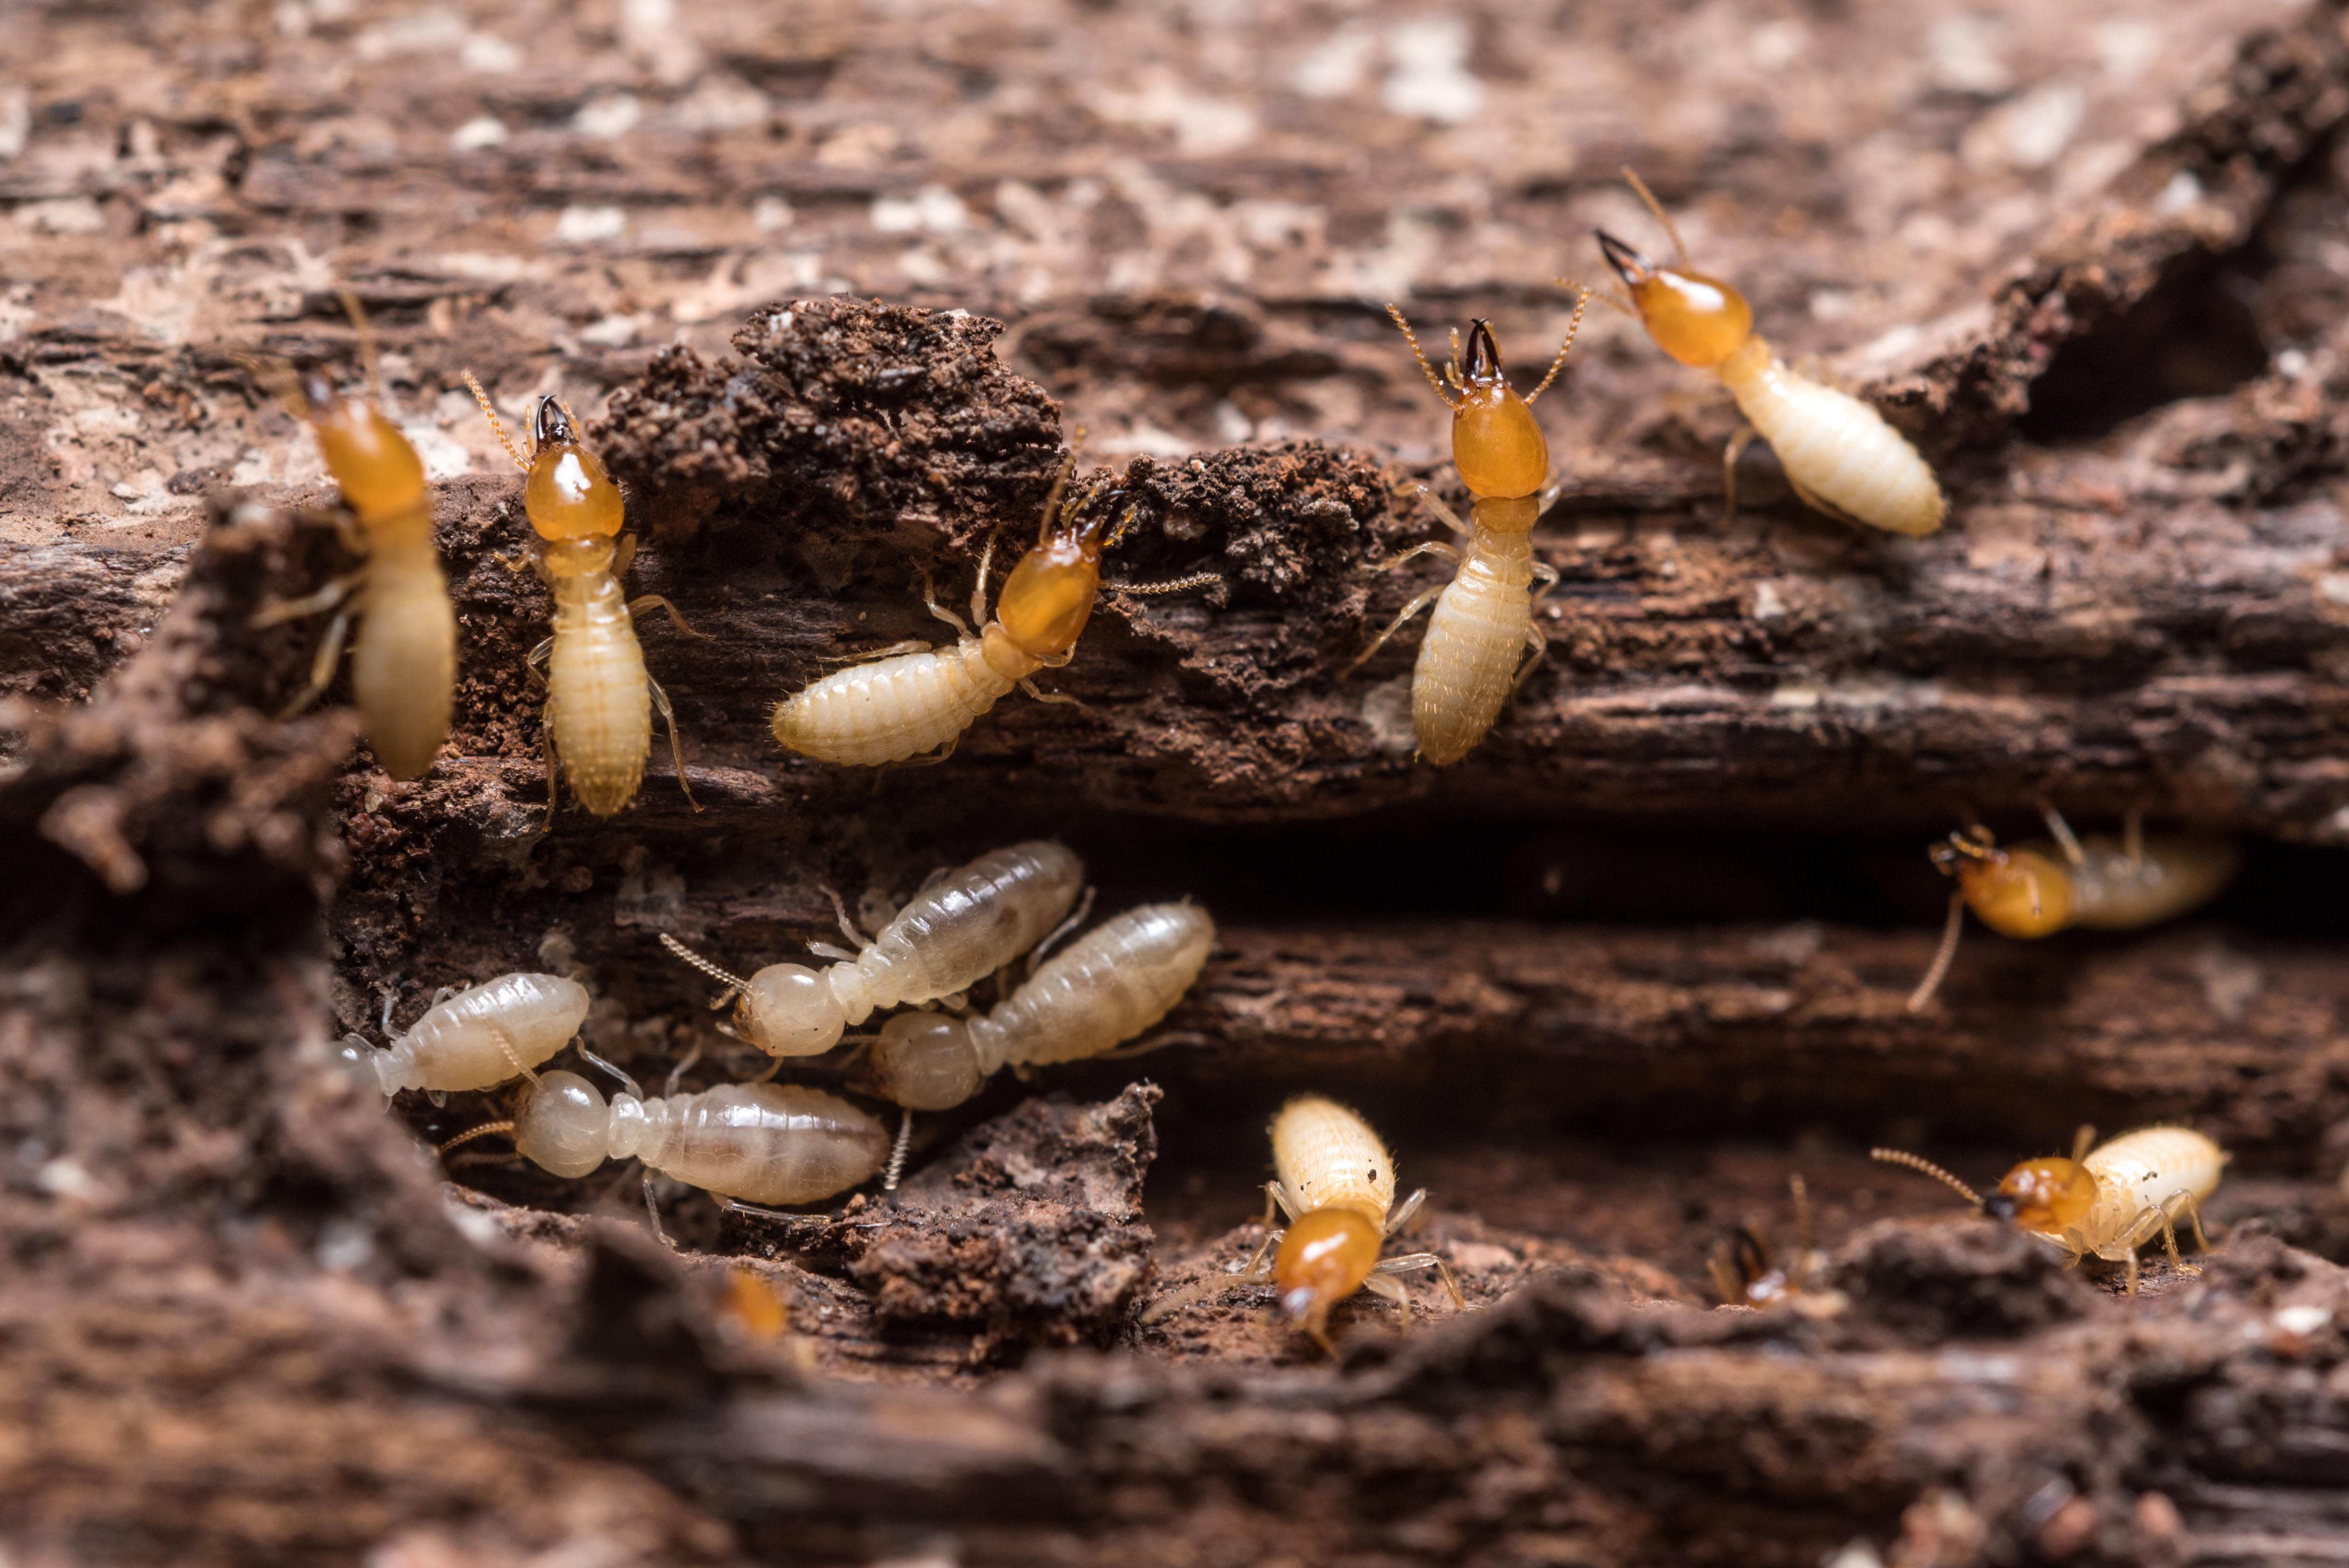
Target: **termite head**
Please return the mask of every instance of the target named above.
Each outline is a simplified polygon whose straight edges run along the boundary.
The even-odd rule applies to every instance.
[[[1752,310],[1737,289],[1722,280],[1682,267],[1663,265],[1625,242],[1599,231],[1596,235],[1603,253],[1628,287],[1642,322],[1660,348],[1682,364],[1699,367],[1715,366],[1745,343],[1752,331]]]
[[[998,602],[997,618],[1009,640],[1030,655],[1050,658],[1069,653],[1081,637],[1100,591],[1100,559],[1106,545],[1108,511],[1092,505],[1100,498],[1098,490],[1061,508],[1058,500],[1067,478],[1065,467],[1048,506],[1039,542],[1007,576]]]
[[[368,399],[339,394],[321,370],[306,366],[297,377],[302,417],[315,432],[324,459],[347,504],[363,518],[413,508],[424,494],[426,480],[421,459],[403,434]]]
[[[2072,913],[2073,886],[2069,872],[2055,861],[2031,849],[2000,850],[1987,829],[1977,826],[1951,835],[1930,851],[1936,866],[1956,878],[1961,895],[1983,923],[2004,935],[2027,939],[2045,936],[2066,926]]]
[[[552,396],[540,398],[533,419],[532,459],[524,492],[524,506],[535,532],[551,542],[616,536],[625,523],[622,495],[597,458],[580,444],[576,428],[564,406]]]
[[[1280,1307],[1288,1318],[1326,1344],[1326,1318],[1333,1307],[1360,1289],[1378,1262],[1381,1241],[1377,1225],[1354,1209],[1332,1207],[1311,1211],[1298,1218],[1287,1231],[1274,1264],[1274,1282]]]
[[[1480,499],[1516,499],[1536,494],[1548,480],[1549,461],[1546,438],[1526,401],[1508,384],[1496,344],[1485,318],[1471,322],[1464,356],[1456,348],[1449,371],[1460,395],[1454,406],[1453,441],[1455,466],[1468,490]]]
[[[2097,1196],[2095,1177],[2084,1164],[2066,1158],[2050,1157],[2021,1162],[2006,1174],[1996,1191],[1982,1202],[1983,1212],[1994,1218],[2011,1221],[2025,1230],[2059,1233],[2084,1222]]]
[[[936,1014],[917,1011],[897,1015],[885,1024],[871,1060],[880,1094],[910,1110],[940,1110],[959,1105],[978,1092],[986,1076],[970,1039],[968,1027],[959,1020]]]
[[[517,1151],[555,1175],[574,1179],[591,1173],[607,1159],[611,1114],[601,1094],[585,1078],[565,1070],[544,1071],[527,1088],[514,1116],[513,1139]]]
[[[741,985],[736,1020],[745,1037],[770,1055],[787,1057],[820,1055],[833,1048],[841,1040],[846,1022],[841,1004],[822,974],[802,965],[784,964],[761,968]]]

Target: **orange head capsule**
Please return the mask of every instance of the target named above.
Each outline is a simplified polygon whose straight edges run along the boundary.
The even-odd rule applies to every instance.
[[[1998,849],[1984,828],[1955,834],[1930,852],[1937,866],[1957,879],[1960,894],[1983,923],[2002,934],[2025,939],[2047,936],[2069,924],[2073,907],[2073,884],[2069,872],[2054,860],[2027,848],[2010,851]]]
[[[1287,1232],[1274,1263],[1274,1284],[1281,1307],[1289,1318],[1318,1337],[1323,1336],[1330,1310],[1359,1290],[1378,1263],[1382,1241],[1378,1229],[1367,1217],[1352,1209],[1333,1207],[1310,1212],[1298,1218]]]
[[[1526,399],[1509,386],[1487,321],[1480,318],[1471,323],[1465,361],[1460,372],[1462,396],[1454,409],[1453,441],[1455,465],[1466,488],[1478,498],[1512,499],[1534,495],[1547,481],[1549,462],[1546,438]]]
[[[550,542],[616,535],[624,524],[624,505],[620,491],[596,457],[583,447],[566,409],[554,397],[541,398],[533,422],[532,456],[523,502],[534,531]]]
[[[1994,1218],[2012,1221],[2025,1230],[2060,1233],[2085,1220],[2096,1199],[2096,1180],[2085,1165],[2071,1159],[2050,1157],[2022,1162],[2007,1172],[1996,1191],[1982,1202],[1983,1212]]]
[[[1048,509],[1046,524],[1039,542],[1007,576],[998,602],[997,620],[1013,645],[1032,656],[1049,658],[1070,653],[1083,632],[1100,589],[1100,561],[1104,546],[1105,511],[1071,517],[1071,511],[1060,511],[1057,528]],[[1081,504],[1071,510],[1081,513],[1092,510]]]
[[[314,430],[326,462],[347,504],[362,520],[408,511],[421,502],[427,484],[421,459],[402,433],[367,399],[337,394],[321,371],[305,370],[299,379],[304,418]]]
[[[1599,231],[1596,237],[1608,260],[1625,283],[1644,325],[1660,348],[1682,364],[1700,367],[1715,366],[1745,344],[1752,332],[1752,311],[1741,294],[1726,282],[1684,268],[1662,265],[1627,243]]]

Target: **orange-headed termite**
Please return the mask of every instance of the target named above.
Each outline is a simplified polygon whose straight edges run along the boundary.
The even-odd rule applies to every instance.
[[[761,1205],[809,1204],[860,1184],[881,1171],[891,1142],[877,1119],[843,1099],[807,1087],[765,1083],[725,1085],[698,1092],[644,1099],[632,1083],[607,1104],[596,1088],[578,1074],[558,1070],[541,1074],[524,1091],[512,1120],[485,1123],[442,1145],[442,1151],[492,1132],[512,1134],[517,1151],[555,1175],[574,1179],[591,1173],[607,1160],[639,1159],[648,1170],[709,1191],[727,1208],[761,1213]]]
[[[634,799],[650,748],[650,708],[657,707],[667,728],[679,786],[692,804],[672,704],[646,668],[633,618],[654,605],[667,612],[679,631],[695,636],[671,602],[654,593],[626,601],[619,583],[634,555],[636,535],[623,534],[624,500],[599,460],[581,445],[568,409],[551,396],[538,400],[527,454],[514,449],[480,382],[468,370],[463,377],[507,452],[525,472],[524,508],[538,542],[532,561],[555,599],[553,634],[526,656],[531,666],[547,663],[548,696],[543,717],[547,760],[550,822],[557,803],[557,766],[568,770],[574,795],[594,816],[613,816]]]
[[[2052,807],[2044,811],[2052,837],[2000,849],[1989,830],[1979,825],[1954,833],[1930,851],[1935,865],[1956,880],[1942,942],[1927,974],[1909,1000],[1908,1010],[1918,1013],[1930,1003],[1954,958],[1967,906],[1992,930],[2014,938],[2039,938],[2067,928],[2134,929],[2182,915],[2209,900],[2232,878],[2240,862],[2240,848],[2230,841],[2207,834],[2144,835],[2139,813],[2127,813],[2121,840],[2095,834],[2082,841]]]
[[[1723,1305],[1763,1308],[1785,1304],[1805,1316],[1835,1316],[1849,1305],[1843,1292],[1817,1287],[1816,1282],[1826,1266],[1826,1256],[1815,1246],[1806,1188],[1800,1175],[1794,1175],[1789,1183],[1796,1220],[1797,1247],[1790,1262],[1777,1262],[1766,1235],[1754,1223],[1742,1224],[1732,1239],[1720,1246],[1710,1263],[1712,1277]]]
[[[357,590],[355,605],[336,614],[317,651],[307,683],[280,715],[288,719],[313,703],[332,680],[354,612],[361,618],[351,661],[353,690],[377,758],[392,778],[409,780],[424,775],[449,733],[456,665],[456,623],[442,567],[433,542],[429,497],[422,460],[408,439],[380,410],[381,390],[373,342],[355,297],[345,292],[344,302],[358,329],[371,396],[365,398],[337,394],[322,372],[311,367],[296,374],[288,401],[312,429],[357,528],[345,530],[347,542],[367,558],[365,565],[306,596],[265,608],[250,624],[256,629],[325,611]]]
[[[873,1067],[880,1092],[909,1110],[947,1109],[968,1099],[997,1069],[1095,1058],[1161,1021],[1199,975],[1215,940],[1215,924],[1205,912],[1184,903],[1143,906],[1102,924],[1048,962],[990,1013],[962,1019],[926,1011],[901,1014],[885,1022],[874,1049]]]
[[[1555,584],[1557,573],[1534,558],[1530,534],[1547,503],[1549,461],[1547,444],[1529,406],[1550,386],[1573,343],[1588,296],[1579,296],[1566,337],[1541,384],[1523,397],[1509,386],[1487,321],[1472,321],[1464,365],[1456,334],[1444,378],[1437,377],[1399,308],[1388,306],[1428,379],[1452,413],[1454,464],[1475,500],[1465,524],[1424,485],[1414,487],[1423,505],[1467,541],[1465,551],[1436,541],[1422,543],[1380,565],[1383,572],[1425,553],[1443,556],[1457,567],[1453,581],[1428,588],[1410,602],[1349,668],[1364,663],[1411,618],[1433,603],[1434,607],[1417,657],[1411,688],[1418,755],[1438,767],[1458,762],[1484,738],[1511,695],[1544,655],[1547,638],[1533,618],[1533,583]]]
[[[1624,175],[1662,223],[1674,246],[1675,263],[1666,266],[1602,231],[1596,237],[1609,262],[1629,287],[1640,318],[1659,347],[1680,363],[1712,371],[1736,401],[1746,422],[1731,442],[1724,456],[1725,509],[1734,513],[1734,463],[1755,434],[1770,441],[1796,495],[1817,511],[1850,521],[1911,536],[1934,533],[1943,522],[1947,505],[1932,470],[1914,448],[1868,403],[1788,369],[1752,325],[1752,309],[1735,287],[1690,268],[1676,228],[1637,175],[1627,169]]]
[[[777,705],[771,722],[774,737],[787,749],[833,764],[873,767],[933,752],[942,761],[968,727],[1017,685],[1040,700],[1074,704],[1075,698],[1040,692],[1030,678],[1039,668],[1066,665],[1098,596],[1107,511],[1097,510],[1102,487],[1061,504],[1075,455],[1072,449],[1054,480],[1035,546],[1005,579],[994,620],[986,616],[986,585],[994,541],[984,550],[969,611],[978,631],[939,605],[926,585],[925,602],[932,614],[957,629],[957,645],[943,650],[912,641],[879,650],[864,662],[834,672]],[[1172,592],[1220,580],[1213,573],[1198,573],[1167,583],[1114,585],[1123,593]]]
[[[589,992],[576,981],[548,974],[513,973],[439,999],[386,1049],[376,1049],[357,1033],[347,1035],[339,1057],[357,1080],[388,1096],[409,1088],[440,1094],[492,1088],[531,1071],[563,1049],[579,1030],[590,1006]],[[386,998],[383,1030],[388,1037],[390,1001]]]
[[[1273,1285],[1282,1312],[1334,1355],[1326,1323],[1331,1308],[1361,1289],[1368,1289],[1409,1314],[1409,1296],[1391,1275],[1432,1267],[1438,1272],[1456,1307],[1466,1305],[1448,1267],[1432,1252],[1381,1259],[1383,1244],[1416,1213],[1427,1195],[1423,1188],[1395,1207],[1395,1165],[1381,1140],[1358,1113],[1316,1094],[1290,1099],[1270,1128],[1278,1179],[1267,1187],[1266,1225],[1270,1224],[1275,1204],[1290,1221],[1286,1230],[1271,1231],[1239,1274],[1216,1277],[1175,1292],[1149,1306],[1141,1318],[1146,1325],[1193,1301],[1238,1286]],[[1274,1255],[1269,1270],[1262,1266],[1268,1253]]]
[[[928,883],[868,943],[839,912],[843,931],[862,948],[855,955],[819,944],[818,953],[841,960],[820,971],[797,964],[771,965],[744,980],[719,968],[664,933],[660,939],[671,953],[741,994],[736,1018],[744,1038],[777,1057],[820,1055],[838,1044],[846,1026],[861,1023],[875,1010],[945,998],[966,989],[1035,947],[1061,923],[1077,899],[1082,880],[1082,863],[1072,851],[1054,841],[1030,841],[991,852]]]
[[[2156,1125],[2126,1134],[2092,1150],[2094,1129],[2081,1127],[2070,1158],[2036,1158],[2013,1166],[1989,1199],[1982,1199],[1950,1172],[1909,1152],[1885,1149],[1871,1150],[1871,1158],[1919,1171],[1949,1185],[1982,1212],[2054,1242],[2068,1253],[2068,1267],[2089,1256],[2126,1264],[2127,1291],[2136,1292],[2138,1277],[2137,1249],[2158,1234],[2165,1243],[2172,1265],[2187,1273],[2199,1272],[2182,1262],[2174,1227],[2181,1214],[2190,1224],[2199,1249],[2209,1252],[2199,1210],[2217,1188],[2228,1157],[2210,1138],[2186,1128]]]

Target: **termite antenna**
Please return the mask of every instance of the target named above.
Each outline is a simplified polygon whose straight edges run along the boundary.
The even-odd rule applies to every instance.
[[[508,435],[485,390],[468,368],[460,373],[500,441],[517,466],[528,473],[532,464],[516,447]]]
[[[1906,1010],[1912,1015],[1921,1013],[1931,1002],[1951,966],[1959,945],[1963,925],[1964,903],[1962,892],[1952,891],[1945,929],[1935,956],[1925,975],[1907,1001]]]
[[[512,1134],[517,1125],[512,1119],[488,1122],[472,1128],[437,1146],[436,1153],[444,1156],[450,1151],[476,1139],[493,1134]]]
[[[1541,383],[1523,399],[1529,406],[1548,388],[1559,372],[1572,346],[1583,319],[1591,293],[1588,287],[1579,287],[1575,309],[1564,339]]]
[[[1650,189],[1634,170],[1628,165],[1620,169],[1623,177],[1661,224],[1673,245],[1676,262],[1684,268],[1688,263],[1688,253],[1676,225]]]
[[[1630,319],[1640,320],[1636,307],[1619,284],[1608,284],[1594,290],[1573,277],[1560,276],[1552,280],[1554,286],[1577,290],[1592,294],[1601,303]]]
[[[1388,315],[1404,335],[1425,377],[1447,407],[1456,413],[1459,407],[1425,356],[1413,328],[1396,304],[1390,301],[1387,306]]]
[[[345,284],[336,286],[337,296],[355,328],[371,400],[380,408],[384,402],[377,341],[371,326],[355,293]]]
[[[1171,593],[1219,584],[1224,581],[1222,574],[1212,571],[1200,571],[1175,579],[1143,583],[1122,582],[1106,583],[1102,585],[1104,592],[1115,592],[1139,595],[1151,595]]]
[[[662,933],[657,939],[672,954],[704,974],[736,991],[747,991],[748,983],[692,951],[667,933]]]
[[[1870,1150],[1870,1158],[1880,1162],[1903,1166],[1919,1171],[1942,1182],[1965,1198],[1970,1204],[1978,1210],[1982,1207],[1982,1201],[1972,1190],[1949,1171],[1920,1156],[1901,1150],[1876,1148]]]
[[[1060,518],[1063,501],[1087,433],[1085,428],[1080,427],[1075,432],[1069,447],[1061,459],[1046,500],[1040,523],[1039,544],[1049,541],[1055,521]]]
[[[583,1043],[577,1047],[581,1057],[589,1063],[618,1080],[629,1096],[641,1101],[645,1097],[637,1081],[623,1068],[599,1056]]]
[[[893,1194],[899,1187],[909,1151],[914,1111],[909,1108],[903,1110],[901,1121],[883,1178],[882,1190],[885,1194]]]
[[[2072,1162],[2076,1166],[2084,1161],[2095,1140],[2095,1130],[2093,1124],[2083,1123],[2075,1131],[2075,1137],[2071,1157]]]

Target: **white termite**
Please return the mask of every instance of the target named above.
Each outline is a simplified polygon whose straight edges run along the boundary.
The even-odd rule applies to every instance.
[[[347,1036],[339,1058],[358,1081],[390,1097],[405,1088],[440,1093],[490,1088],[532,1070],[559,1052],[577,1034],[591,1004],[588,991],[576,981],[547,974],[514,972],[437,1001],[386,1049],[377,1049],[356,1032]],[[386,1001],[384,1032],[388,1035],[389,1001]]]
[[[842,928],[862,949],[854,955],[819,944],[818,954],[843,960],[820,971],[796,963],[769,965],[745,979],[730,975],[665,934],[661,940],[670,952],[740,993],[736,1022],[745,1038],[773,1056],[798,1057],[822,1054],[838,1044],[846,1027],[863,1022],[878,1009],[932,1001],[960,992],[1037,946],[1062,921],[1079,896],[1083,872],[1079,856],[1055,841],[1030,841],[989,852],[926,885],[868,942],[841,913]]]

